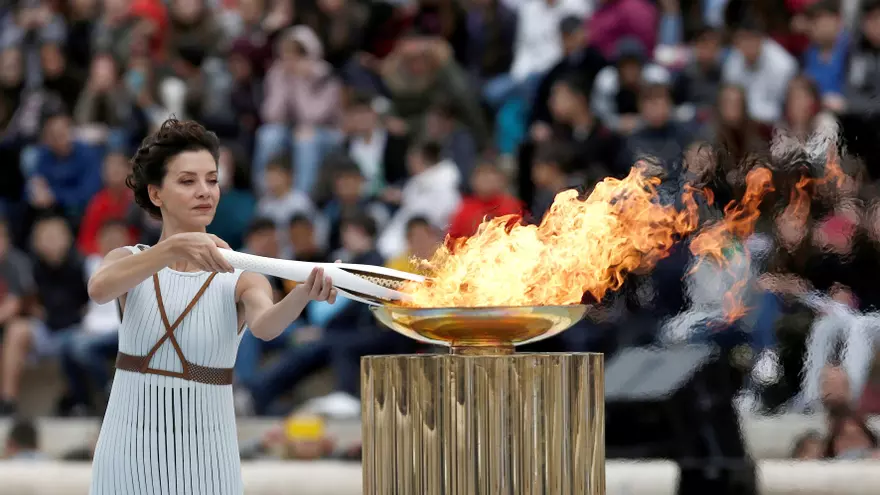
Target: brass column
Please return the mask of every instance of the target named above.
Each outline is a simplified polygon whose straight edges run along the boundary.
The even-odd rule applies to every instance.
[[[364,495],[605,495],[603,355],[582,353],[548,354],[513,353],[504,351],[434,355],[373,356],[362,358],[363,468]]]

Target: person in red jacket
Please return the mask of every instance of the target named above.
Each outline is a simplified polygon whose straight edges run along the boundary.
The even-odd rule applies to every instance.
[[[104,187],[89,201],[79,229],[77,245],[81,253],[85,255],[101,254],[98,244],[98,235],[101,228],[107,221],[125,218],[133,199],[132,192],[126,185],[126,179],[130,171],[130,165],[125,155],[118,153],[109,153],[106,157],[103,164],[103,181]],[[136,234],[132,230],[132,235]]]
[[[524,210],[522,202],[507,192],[508,184],[507,178],[503,171],[494,162],[483,162],[476,167],[470,179],[472,194],[465,197],[453,217],[450,224],[448,234],[450,238],[468,237],[474,234],[483,220],[487,218],[513,214],[522,215]]]

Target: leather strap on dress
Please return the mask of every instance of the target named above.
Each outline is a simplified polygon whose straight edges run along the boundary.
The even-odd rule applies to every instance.
[[[161,318],[165,329],[165,334],[151,349],[146,356],[136,356],[118,352],[116,363],[117,369],[147,374],[154,374],[180,378],[201,383],[219,385],[231,385],[233,380],[233,368],[213,368],[197,365],[186,360],[181,348],[175,337],[174,332],[205,292],[217,273],[212,273],[177,319],[171,324],[168,319],[160,289],[158,274],[153,275],[154,288]],[[154,355],[166,340],[170,341],[181,363],[182,371],[178,372],[167,370],[151,368],[150,363]]]

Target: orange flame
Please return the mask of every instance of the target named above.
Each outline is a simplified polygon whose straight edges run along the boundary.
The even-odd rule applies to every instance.
[[[745,315],[748,309],[744,304],[745,294],[748,284],[741,269],[749,266],[749,253],[743,244],[740,250],[730,250],[737,240],[744,240],[753,233],[760,214],[759,208],[765,195],[774,190],[771,172],[766,168],[761,167],[751,170],[746,177],[746,191],[740,202],[732,201],[725,206],[723,219],[706,227],[691,241],[690,251],[699,258],[692,271],[705,261],[713,262],[730,271],[734,278],[734,282],[730,290],[725,293],[722,307],[727,321],[731,322]],[[737,267],[741,271],[733,272],[731,267]]]
[[[521,224],[517,217],[509,216],[490,219],[481,225],[475,235],[441,246],[428,262],[432,276],[425,284],[407,284],[401,290],[412,297],[408,305],[419,307],[469,307],[559,305],[579,304],[586,293],[600,301],[608,291],[619,289],[628,273],[651,268],[666,255],[677,239],[693,231],[698,223],[697,207],[689,190],[682,197],[685,208],[681,210],[658,203],[656,189],[660,179],[646,176],[643,168],[637,165],[624,180],[605,178],[585,200],[574,189],[560,192],[539,226]]]

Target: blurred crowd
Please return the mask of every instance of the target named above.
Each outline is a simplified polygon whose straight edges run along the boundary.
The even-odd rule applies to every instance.
[[[586,192],[605,176],[623,177],[639,159],[675,193],[685,182],[710,191],[718,206],[743,195],[747,172],[759,164],[773,168],[776,191],[767,197],[756,232],[729,249],[731,260],[743,255],[752,261],[742,274],[748,309],[731,324],[719,310],[731,288],[719,267],[695,270],[684,242],[650,274],[634,276],[578,327],[544,343],[542,348],[612,352],[623,346],[712,340],[727,349],[744,374],[740,403],[754,412],[824,412],[826,376],[843,375],[848,388],[832,431],[849,431],[856,415],[880,412],[880,374],[873,370],[880,268],[880,208],[876,207],[878,175],[867,156],[841,151],[847,130],[869,126],[880,103],[880,0],[20,0],[0,4],[0,413],[12,414],[21,398],[21,373],[48,358],[60,359],[68,387],[57,414],[99,414],[109,388],[119,322],[115,306],[91,304],[84,284],[105,253],[122,245],[156,243],[161,227],[134,205],[126,183],[130,157],[143,137],[170,115],[201,122],[218,134],[223,144],[219,159],[221,199],[211,231],[239,250],[270,257],[375,264],[413,271],[412,257],[428,258],[445,237],[471,236],[484,217],[519,213],[528,222],[539,222],[559,191],[576,186]],[[242,414],[282,414],[291,409],[289,391],[317,369],[333,368],[337,392],[308,401],[308,409],[345,416],[358,414],[359,356],[372,353],[431,351],[380,327],[365,307],[343,299],[334,305],[313,302],[282,337],[269,343],[245,335],[236,366],[236,404]],[[792,207],[796,182],[813,177],[807,211]],[[292,288],[286,280],[272,280],[279,297]],[[843,174],[825,182],[832,161]],[[704,208],[704,220],[716,219],[719,208]]]

